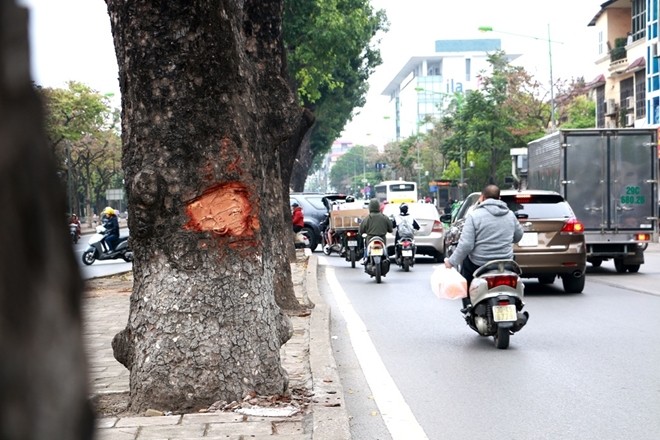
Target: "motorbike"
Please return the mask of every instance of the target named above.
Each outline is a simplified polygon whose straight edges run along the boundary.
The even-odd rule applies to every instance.
[[[415,244],[413,239],[409,237],[401,237],[398,241],[395,246],[395,263],[400,267],[406,272],[414,265],[416,248]]]
[[[82,255],[82,262],[86,265],[91,265],[97,260],[108,260],[121,258],[127,262],[133,262],[133,254],[128,245],[128,236],[120,237],[114,250],[109,251],[106,244],[103,241],[106,230],[101,224],[96,229],[96,233],[91,236],[89,240],[89,245]]]
[[[388,273],[390,266],[390,262],[387,255],[385,242],[379,237],[372,237],[367,246],[367,256],[364,265],[365,272],[370,275],[371,278],[375,277],[377,283],[381,283],[382,278]],[[362,236],[366,238],[366,233]]]
[[[362,239],[357,230],[347,230],[342,234],[343,243],[343,247],[345,250],[345,255],[346,261],[350,261],[352,269],[356,267],[356,262],[359,258],[359,256],[363,254]]]
[[[295,234],[294,241],[294,247],[295,249],[299,249],[310,248],[310,241],[307,230],[303,229]]]
[[[73,243],[76,244],[80,238],[81,234],[80,233],[79,226],[75,223],[70,223],[69,226],[70,235]]]
[[[335,231],[330,229],[326,229],[322,234],[322,245],[323,253],[328,256],[333,252],[340,254],[342,253],[342,247],[341,238],[339,233]]]
[[[510,336],[525,326],[529,317],[528,311],[523,312],[524,285],[520,277],[521,269],[514,260],[492,260],[475,271],[469,290],[471,305],[462,311],[466,312],[464,317],[469,327],[482,336],[494,336],[495,346],[499,349],[505,349],[509,347]]]

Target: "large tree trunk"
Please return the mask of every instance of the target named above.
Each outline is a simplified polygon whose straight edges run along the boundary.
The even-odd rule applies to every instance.
[[[31,83],[29,71],[28,26],[27,12],[10,1],[1,1],[0,6],[0,205],[3,211],[0,245],[6,253],[0,266],[0,439],[91,439],[93,432],[93,416],[88,399],[86,364],[82,338],[81,307],[82,283],[72,249],[65,218],[67,207],[64,193],[56,174],[56,168],[43,127],[44,120],[41,105]]]
[[[287,376],[280,364],[280,346],[291,336],[290,322],[275,303],[276,272],[286,258],[282,237],[291,237],[281,214],[283,198],[278,147],[287,140],[300,112],[282,72],[281,18],[283,1],[182,0],[165,2],[107,0],[117,55],[122,96],[123,166],[126,178],[131,242],[135,252],[134,283],[128,326],[112,341],[116,357],[130,369],[131,410],[148,408],[182,410],[205,407],[218,400],[240,399],[253,390],[259,394],[280,394],[287,387]]]
[[[299,192],[304,191],[304,188],[308,174],[312,164],[313,159],[309,140],[312,130],[311,128],[301,142],[292,171],[290,185],[293,191]]]
[[[314,122],[314,116],[312,112],[303,108],[301,112],[297,128],[292,135],[288,142],[283,145],[281,151],[282,185],[283,194],[288,195],[291,190],[291,178],[299,149]],[[289,203],[289,198],[286,196],[282,207],[284,220],[291,223],[291,211]],[[292,237],[288,242],[288,254],[292,262],[295,258],[294,241]],[[278,298],[278,305],[283,306],[281,300]],[[293,232],[291,229],[291,234],[293,237]]]

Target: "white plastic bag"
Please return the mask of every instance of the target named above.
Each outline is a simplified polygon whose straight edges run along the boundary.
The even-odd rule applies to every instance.
[[[454,268],[449,269],[444,264],[436,267],[431,276],[431,287],[435,295],[441,299],[457,299],[467,297],[467,280]]]

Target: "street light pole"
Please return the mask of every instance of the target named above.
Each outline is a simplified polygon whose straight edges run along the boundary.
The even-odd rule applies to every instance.
[[[556,127],[555,103],[554,98],[554,87],[553,74],[552,51],[552,41],[550,38],[550,24],[547,25],[548,31],[548,36],[547,40],[548,44],[549,62],[550,89],[551,109],[551,128],[553,132]]]
[[[464,173],[463,152],[463,147],[461,143],[459,152],[460,156],[459,161],[460,171],[459,192],[459,199],[463,201],[463,195]]]
[[[477,29],[482,32],[493,32],[527,38],[543,41],[547,41],[548,45],[549,63],[550,98],[551,114],[551,128],[553,132],[556,128],[556,116],[555,111],[554,88],[552,61],[552,43],[563,44],[562,42],[550,40],[550,24],[547,25],[548,30],[546,38],[514,33],[494,30],[494,28],[490,26],[481,26]]]

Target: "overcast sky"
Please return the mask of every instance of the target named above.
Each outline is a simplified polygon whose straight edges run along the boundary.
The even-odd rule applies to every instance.
[[[390,105],[388,99],[380,95],[386,86],[411,56],[433,54],[435,40],[465,38],[500,38],[506,53],[523,55],[516,61],[546,84],[549,80],[548,25],[551,39],[560,42],[552,45],[553,73],[555,80],[583,76],[588,82],[597,75],[594,64],[596,43],[594,28],[586,26],[600,9],[601,0],[556,0],[552,2],[541,2],[526,0],[473,0],[460,2],[444,0],[372,0],[373,8],[386,10],[390,24],[390,31],[382,35],[380,46],[383,61],[370,80],[370,89],[365,107],[359,110],[360,114],[346,128],[343,138],[357,143],[381,145],[391,139],[385,116]],[[105,0],[21,0],[31,11],[30,30],[33,78],[38,84],[49,87],[63,87],[69,79],[83,82],[99,92],[116,94],[115,105],[119,106],[119,87],[117,79],[117,67]],[[490,26],[502,32],[482,33],[476,29],[480,26]]]

